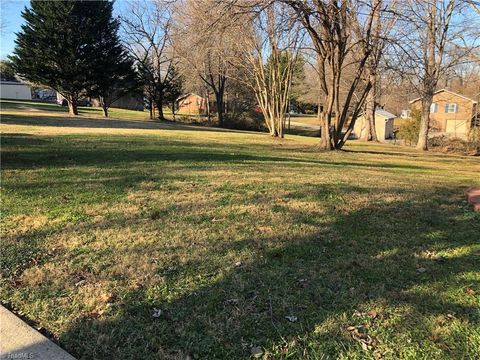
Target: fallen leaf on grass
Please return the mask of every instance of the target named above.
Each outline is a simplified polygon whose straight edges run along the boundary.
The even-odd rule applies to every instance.
[[[473,288],[469,287],[466,289],[467,294],[470,295],[475,295],[475,290]]]
[[[86,280],[84,279],[81,280],[75,283],[75,287],[77,287],[81,286],[86,283]]]
[[[379,313],[375,310],[371,310],[366,314],[370,317],[374,319],[377,318],[378,314]]]
[[[263,354],[263,350],[261,346],[254,346],[256,347],[252,347],[251,350],[250,350],[253,357],[258,358]]]
[[[295,322],[299,319],[296,316],[290,315],[289,316],[285,316],[286,319],[291,322]]]
[[[99,310],[95,310],[88,313],[87,316],[89,318],[97,319],[98,318],[104,314],[105,310],[101,309],[97,309]]]
[[[362,326],[348,326],[347,329],[354,340],[360,343],[361,346],[364,351],[369,351],[367,350],[373,349],[377,346],[377,342],[376,339],[371,336],[367,334],[365,328]]]
[[[159,318],[162,314],[162,310],[160,309],[155,308],[154,307],[152,316],[155,318]]]
[[[454,320],[455,318],[455,316],[451,314],[447,314],[446,317],[446,318],[450,320]]]
[[[100,295],[100,300],[106,303],[110,303],[113,302],[114,298],[115,298],[113,294],[109,293],[104,293]]]

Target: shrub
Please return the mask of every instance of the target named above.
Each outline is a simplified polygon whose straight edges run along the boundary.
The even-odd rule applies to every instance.
[[[473,126],[470,130],[468,134],[468,141],[474,143],[480,143],[480,126]]]
[[[231,114],[226,114],[225,119],[225,127],[227,128],[240,130],[259,131],[263,132],[266,131],[266,127],[264,123],[263,117],[261,113],[251,112],[239,112]]]
[[[400,124],[398,134],[398,138],[405,140],[405,143],[410,145],[415,144],[418,140],[419,133],[420,129],[421,118],[421,114],[419,110],[412,110],[411,115],[411,119],[404,122],[404,123]]]
[[[465,140],[457,138],[451,138],[445,135],[439,136],[434,137],[429,139],[428,144],[429,148],[433,150],[438,150],[443,152],[454,153],[465,155],[480,156],[480,128],[474,128],[473,130],[474,134],[470,133],[468,140]]]

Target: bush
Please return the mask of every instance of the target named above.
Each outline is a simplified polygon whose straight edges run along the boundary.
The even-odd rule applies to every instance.
[[[471,128],[468,134],[468,141],[474,143],[480,143],[480,126],[475,126]]]
[[[226,114],[225,119],[225,127],[227,128],[240,130],[259,131],[263,132],[266,131],[266,127],[264,123],[263,117],[261,113],[251,112],[242,112],[240,113],[230,114]]]
[[[480,156],[480,128],[474,128],[473,130],[474,134],[470,134],[467,141],[457,138],[451,138],[444,135],[434,137],[429,139],[428,143],[429,149],[450,153],[456,153],[464,155]]]
[[[411,145],[417,143],[420,129],[421,118],[421,114],[419,110],[412,110],[411,115],[411,119],[404,122],[404,123],[400,124],[398,134],[398,138],[405,140],[405,143]]]

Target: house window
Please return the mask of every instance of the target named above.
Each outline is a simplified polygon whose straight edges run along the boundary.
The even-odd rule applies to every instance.
[[[455,103],[447,103],[445,107],[445,113],[454,113],[458,112],[458,105]]]
[[[430,113],[436,113],[437,111],[437,103],[432,103],[430,107]]]

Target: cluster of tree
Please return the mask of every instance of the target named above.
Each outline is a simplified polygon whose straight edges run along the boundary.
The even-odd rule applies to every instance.
[[[7,60],[1,60],[0,63],[0,80],[3,81],[9,81],[18,82],[15,71],[13,67],[11,62]]]
[[[100,97],[107,108],[117,90],[129,86],[132,69],[136,83],[140,83],[152,117],[164,118],[163,108],[168,105],[175,115],[175,101],[183,91],[198,92],[215,102],[218,125],[223,126],[232,110],[257,108],[263,116],[265,125],[273,137],[283,137],[287,115],[291,108],[317,111],[321,127],[321,147],[326,150],[341,149],[353,130],[357,117],[363,114],[367,120],[364,140],[376,140],[374,115],[376,107],[389,96],[397,100],[402,97],[390,89],[394,87],[405,89],[405,100],[412,91],[422,98],[422,112],[417,147],[427,149],[430,104],[438,84],[451,76],[454,71],[473,62],[478,70],[479,27],[477,18],[468,19],[478,8],[478,2],[471,0],[364,0],[156,0],[137,0],[131,2],[120,19],[112,19],[112,2],[62,1],[35,1],[23,14],[27,21],[18,37],[13,63],[17,72],[25,78],[48,85],[63,94],[74,109],[75,100],[83,90]],[[116,33],[121,25],[121,41]]]
[[[119,35],[120,19],[113,17],[113,2],[109,1],[32,1],[29,7],[22,12],[25,22],[17,36],[14,54],[10,58],[12,66],[17,75],[34,83],[47,86],[57,91],[67,100],[70,114],[78,115],[77,102],[82,95],[98,99],[105,115],[108,116],[108,110],[114,101],[129,93],[145,92],[151,109],[155,106],[161,111],[164,99],[176,97],[181,92],[180,85],[173,68],[165,72],[157,65],[164,60],[152,51],[139,55],[131,48],[127,48],[121,41]],[[162,46],[155,37],[151,44],[155,50]],[[136,26],[130,22],[126,25]]]
[[[67,100],[70,114],[78,115],[77,102],[80,96],[85,95],[99,97],[106,117],[109,105],[128,85],[134,77],[132,70],[132,62],[120,43],[117,33],[119,22],[112,17],[113,3],[106,1],[32,1],[29,8],[24,9],[22,15],[26,21],[17,35],[14,55],[10,57],[14,68],[18,75],[34,83],[48,86],[60,93]]]

